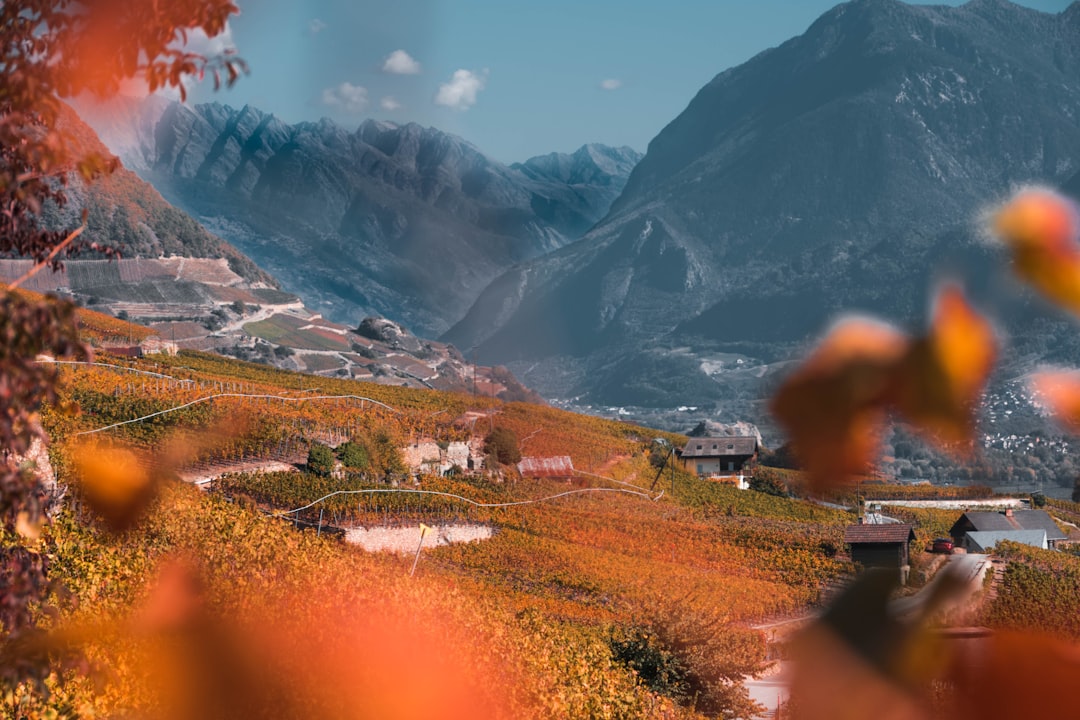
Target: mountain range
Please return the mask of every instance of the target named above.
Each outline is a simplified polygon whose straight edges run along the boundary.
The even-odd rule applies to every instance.
[[[998,0],[975,0],[959,7],[907,5],[896,0],[854,0],[826,12],[805,33],[715,76],[653,140],[606,217],[574,244],[510,269],[492,282],[463,319],[443,336],[460,347],[476,347],[481,360],[505,363],[544,395],[591,403],[661,407],[715,405],[720,416],[757,418],[771,376],[843,311],[869,311],[908,326],[922,321],[932,286],[942,277],[960,277],[974,297],[1023,347],[1029,338],[1052,347],[1062,325],[1008,277],[1004,257],[981,236],[985,210],[1025,183],[1058,186],[1076,176],[1080,162],[1080,2],[1054,16]]]
[[[99,106],[84,103],[79,110],[123,162],[155,186],[166,197],[233,244],[325,316],[344,322],[358,322],[363,315],[382,314],[422,334],[437,335],[461,318],[489,281],[513,265],[556,250],[581,236],[606,213],[641,155],[630,149],[588,144],[571,155],[551,154],[509,166],[493,161],[460,137],[414,124],[365,121],[353,132],[327,119],[290,125],[251,106],[236,109],[215,103],[190,107],[153,97]]]

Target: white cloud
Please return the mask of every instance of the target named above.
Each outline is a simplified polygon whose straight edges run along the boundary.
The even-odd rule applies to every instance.
[[[418,74],[421,70],[421,66],[419,62],[413,58],[404,50],[398,49],[385,58],[382,69],[385,72],[393,74]]]
[[[441,84],[434,98],[435,104],[465,111],[476,103],[478,93],[485,87],[488,73],[486,69],[479,73],[463,69],[459,69],[453,73],[449,82]]]
[[[327,28],[327,24],[319,18],[314,18],[309,22],[308,29],[309,35],[314,36],[318,34],[322,31]]]
[[[204,31],[198,28],[187,31],[187,42],[177,42],[173,45],[186,51],[198,54],[211,58],[236,49],[230,26],[227,22],[222,32],[213,37],[208,37]]]
[[[609,78],[601,81],[599,85],[601,89],[609,91],[615,90],[621,87],[622,83],[619,79],[613,78]]]
[[[354,85],[348,82],[343,82],[337,87],[323,89],[321,100],[324,105],[343,109],[349,113],[361,113],[368,107],[368,98],[367,89],[361,86]]]
[[[387,96],[380,99],[380,106],[383,110],[392,112],[400,109],[404,106],[392,96]]]

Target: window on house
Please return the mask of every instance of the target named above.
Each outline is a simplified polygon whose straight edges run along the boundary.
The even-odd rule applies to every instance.
[[[735,469],[735,463],[731,460],[728,464],[728,470],[730,471],[734,471]]]
[[[734,449],[734,445],[733,444],[729,444],[728,446],[728,450],[732,450]]]
[[[704,465],[700,463],[698,464],[697,465],[697,474],[699,475],[703,475],[704,473]]]

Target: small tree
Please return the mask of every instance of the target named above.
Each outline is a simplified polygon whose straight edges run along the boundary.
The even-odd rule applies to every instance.
[[[354,441],[350,441],[341,445],[338,449],[338,455],[343,465],[348,468],[360,470],[367,469],[370,465],[370,457],[367,448],[362,444]]]
[[[307,467],[309,471],[317,475],[325,477],[329,476],[334,467],[335,459],[333,451],[326,445],[319,443],[313,443],[309,450],[307,461]]]
[[[519,443],[516,433],[509,428],[500,426],[493,429],[485,438],[484,450],[486,454],[492,456],[499,464],[512,465],[520,461],[522,456],[519,447]]]

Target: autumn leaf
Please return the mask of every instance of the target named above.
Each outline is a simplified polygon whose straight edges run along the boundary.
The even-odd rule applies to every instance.
[[[151,476],[147,469],[140,464],[135,454],[126,448],[99,446],[86,444],[76,448],[73,453],[75,468],[82,494],[88,505],[101,516],[113,531],[122,531],[131,525],[152,497],[153,487]]]
[[[1080,434],[1080,371],[1044,371],[1036,374],[1031,381],[1032,390],[1049,408],[1057,421],[1066,429],[1075,434]]]
[[[866,471],[878,452],[881,428],[884,420],[884,402],[898,364],[909,348],[909,340],[893,327],[873,320],[854,318],[839,323],[824,339],[800,368],[787,379],[774,397],[771,406],[772,412],[788,432],[796,453],[807,472],[809,484],[816,489],[841,482]]]
[[[878,454],[882,426],[888,413],[896,409],[913,427],[933,441],[945,445],[970,441],[974,428],[973,407],[983,389],[996,355],[996,343],[991,325],[970,307],[959,288],[949,284],[938,294],[929,331],[922,338],[912,339],[890,326],[868,319],[850,319],[836,326],[795,373],[780,388],[771,404],[773,413],[786,430],[814,489],[845,482],[865,473]]]
[[[1014,270],[1018,276],[1033,286],[1049,299],[1076,314],[1080,314],[1080,246],[1077,242],[1078,228],[1077,208],[1071,201],[1049,190],[1034,189],[1021,192],[1008,202],[994,217],[993,229],[1011,251]]]
[[[996,356],[997,345],[992,326],[969,305],[960,288],[952,284],[944,286],[936,298],[930,327],[926,335],[913,342],[905,358],[898,368],[891,400],[907,422],[931,440],[946,445],[970,442],[975,426],[974,407],[983,390]]]

